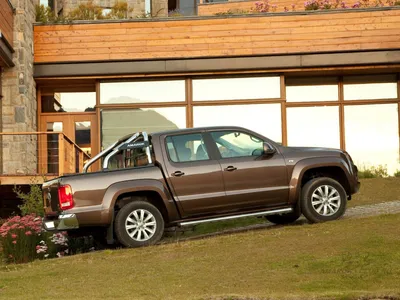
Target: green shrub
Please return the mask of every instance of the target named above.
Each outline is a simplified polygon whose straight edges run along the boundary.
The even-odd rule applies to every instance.
[[[392,175],[395,177],[400,177],[400,170],[396,170],[396,172]]]
[[[381,165],[377,165],[379,166],[374,166],[368,167],[364,166],[359,170],[358,175],[359,178],[384,178],[389,176],[388,173],[386,164],[385,166]]]
[[[214,14],[217,16],[234,15],[240,15],[249,14],[250,12],[245,10],[239,9],[229,9],[229,10],[225,12],[219,12]]]
[[[55,15],[51,9],[50,7],[46,7],[43,5],[37,5],[35,6],[36,14],[36,22],[46,23],[50,22],[54,22],[56,19]]]
[[[40,185],[32,183],[30,186],[30,191],[27,193],[22,192],[20,188],[15,186],[13,191],[17,194],[17,197],[21,199],[24,203],[22,205],[18,206],[21,211],[22,215],[34,214],[38,216],[43,216],[44,214],[43,201],[42,190]]]

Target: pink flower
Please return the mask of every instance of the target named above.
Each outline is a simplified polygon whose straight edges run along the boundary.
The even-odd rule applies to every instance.
[[[16,244],[18,242],[15,240],[11,242],[14,244]]]
[[[36,250],[38,250],[42,247],[39,245],[38,245],[36,246]]]
[[[27,231],[26,230],[25,235],[28,236],[32,235],[32,232],[31,231]]]
[[[16,240],[17,236],[16,234],[12,234],[11,236],[14,240],[15,238]]]

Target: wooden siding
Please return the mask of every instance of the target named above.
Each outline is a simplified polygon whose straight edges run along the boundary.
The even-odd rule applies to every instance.
[[[198,16],[207,16],[214,15],[218,13],[228,12],[230,10],[235,11],[235,10],[251,12],[255,7],[255,3],[261,0],[233,0],[227,2],[205,3],[198,5]],[[276,12],[285,12],[284,8],[287,7],[289,12],[293,11],[292,4],[296,5],[295,6],[294,11],[305,11],[304,6],[305,0],[269,0],[270,8],[270,12],[274,11],[273,10],[273,6],[276,5]],[[359,0],[350,0],[346,1],[346,5],[350,7],[355,4]]]
[[[76,24],[35,26],[34,31],[35,63],[66,62],[81,61],[134,60],[147,59],[258,55],[370,50],[400,48],[400,9],[384,10],[369,10],[362,11],[348,11],[340,13],[322,13],[252,16],[221,18],[202,18],[187,20],[149,21],[139,21],[116,23]]]
[[[0,32],[11,46],[13,45],[13,10],[8,1],[9,0],[0,0]]]

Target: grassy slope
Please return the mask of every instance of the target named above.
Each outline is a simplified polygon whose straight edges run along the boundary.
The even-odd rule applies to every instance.
[[[111,250],[16,266],[0,267],[0,299],[33,299],[46,298],[69,299],[120,298],[143,299],[201,299],[212,297],[238,296],[307,299],[323,298],[346,299],[353,297],[373,295],[400,295],[400,255],[399,214],[361,219],[345,220],[321,224],[281,227],[213,238],[137,249]]]
[[[360,179],[361,187],[359,193],[355,194],[350,202],[348,206],[351,207],[385,202],[389,201],[400,200],[400,178],[392,177],[394,178],[384,178],[364,179]]]
[[[361,188],[359,192],[353,196],[352,200],[348,202],[348,207],[353,207],[363,205],[375,204],[389,201],[400,200],[400,178],[377,178],[373,179],[361,179]],[[250,217],[241,219],[220,222],[197,225],[194,232],[189,231],[185,232],[183,236],[190,236],[215,232],[227,229],[256,224],[264,224],[266,219]]]

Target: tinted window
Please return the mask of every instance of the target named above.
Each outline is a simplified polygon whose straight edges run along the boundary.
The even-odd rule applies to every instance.
[[[259,156],[262,150],[263,146],[263,141],[256,137],[249,135],[245,133],[234,131],[224,131],[220,132],[212,132],[211,134],[213,138],[216,143],[222,158],[238,157],[253,156]]]
[[[195,161],[208,160],[209,156],[201,134],[190,134],[188,135],[169,136],[166,140],[167,144],[167,148],[169,155],[170,159],[174,162],[182,162]]]

